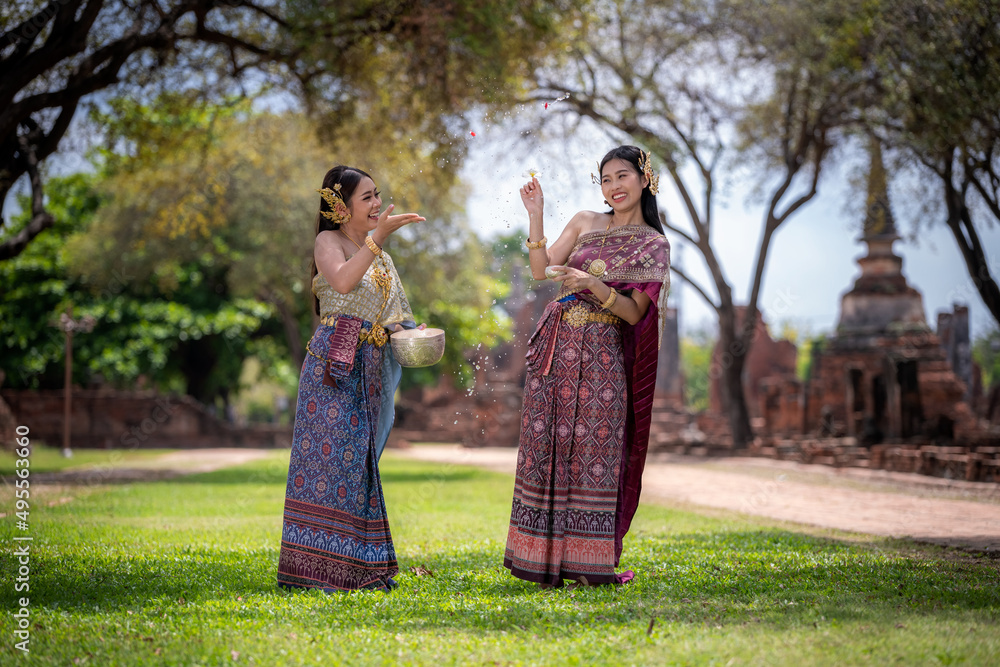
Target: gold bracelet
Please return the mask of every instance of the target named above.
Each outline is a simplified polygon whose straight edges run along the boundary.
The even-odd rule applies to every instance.
[[[547,242],[547,238],[543,236],[542,239],[536,242],[531,242],[530,240],[526,240],[525,243],[526,247],[530,250],[541,249],[545,247]]]
[[[606,301],[601,304],[601,309],[609,310],[615,302],[618,295],[616,290],[612,288],[610,295]]]
[[[375,242],[371,236],[365,236],[365,242],[367,246],[377,258],[382,252],[382,248]]]

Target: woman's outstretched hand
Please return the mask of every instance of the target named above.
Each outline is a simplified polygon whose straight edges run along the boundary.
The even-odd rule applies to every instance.
[[[520,190],[521,199],[530,217],[541,216],[543,212],[544,197],[541,186],[537,178],[532,177],[532,180],[524,185]]]
[[[381,247],[391,234],[408,224],[425,221],[425,218],[415,213],[407,213],[395,215],[390,215],[395,206],[391,203],[379,216],[376,228],[372,236],[374,241]]]

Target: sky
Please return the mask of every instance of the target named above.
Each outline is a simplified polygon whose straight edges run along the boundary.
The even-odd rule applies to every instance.
[[[821,177],[819,194],[781,227],[772,239],[759,305],[773,333],[786,323],[808,336],[834,331],[839,314],[840,300],[861,273],[856,260],[865,254],[865,245],[858,240],[862,219],[861,207],[866,197],[864,186],[852,186],[850,176],[856,165],[846,156]],[[463,175],[471,190],[467,209],[468,223],[482,236],[527,229],[527,218],[517,190],[528,180],[526,169],[539,169],[545,200],[545,234],[551,243],[576,211],[583,209],[606,211],[599,186],[590,181],[600,159],[615,143],[604,135],[582,131],[573,141],[546,139],[532,145],[515,141],[506,127],[481,121],[467,138],[470,147]],[[928,324],[935,330],[938,312],[951,311],[954,303],[969,305],[972,337],[989,331],[993,321],[973,285],[952,234],[943,223],[921,224],[917,238],[912,240],[915,214],[900,204],[908,195],[890,189],[890,200],[902,238],[893,248],[903,259],[903,272],[911,286],[921,292]],[[737,303],[747,303],[766,205],[748,200],[751,184],[744,181],[733,184],[715,212],[714,243]],[[715,314],[700,295],[674,275],[672,305],[678,307],[682,334],[715,328]],[[668,230],[673,262],[708,290],[713,285],[699,251]],[[687,219],[667,175],[661,173],[658,204],[675,226],[688,230]],[[1000,224],[980,231],[995,276],[1000,275]],[[546,113],[545,108],[518,111],[522,115]],[[911,183],[907,187],[935,187],[933,180],[926,183]]]

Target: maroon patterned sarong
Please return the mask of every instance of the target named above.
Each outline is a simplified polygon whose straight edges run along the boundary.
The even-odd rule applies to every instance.
[[[591,583],[606,583],[614,580],[615,548],[615,520],[620,470],[621,447],[626,423],[626,381],[620,324],[595,322],[576,327],[560,317],[564,304],[554,302],[547,307],[543,326],[558,327],[554,334],[557,344],[550,359],[540,358],[540,367],[529,370],[526,380],[513,506],[504,563],[518,578],[553,585],[565,578],[576,579],[583,575]],[[597,306],[573,300],[566,307],[586,308],[590,313],[600,311]]]
[[[605,259],[609,268],[601,280],[624,294],[643,291],[653,302],[642,320],[633,326],[596,321],[582,322],[566,313],[583,308],[589,313],[606,314],[589,292],[569,296],[571,300],[549,304],[528,345],[528,365],[514,495],[504,563],[515,576],[529,581],[559,585],[563,579],[585,578],[591,584],[615,582],[624,537],[637,507],[648,440],[662,317],[669,281],[669,245],[662,235],[644,225],[581,235],[566,264],[584,271],[595,258]]]

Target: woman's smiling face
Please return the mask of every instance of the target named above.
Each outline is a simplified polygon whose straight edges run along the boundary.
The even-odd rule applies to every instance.
[[[352,221],[357,221],[363,224],[366,229],[374,229],[377,224],[382,202],[380,194],[371,178],[363,176],[357,186],[348,203]]]
[[[604,197],[614,210],[624,210],[640,204],[642,191],[647,186],[647,179],[637,171],[633,165],[624,160],[616,158],[608,161],[604,166],[601,172],[601,186]]]

